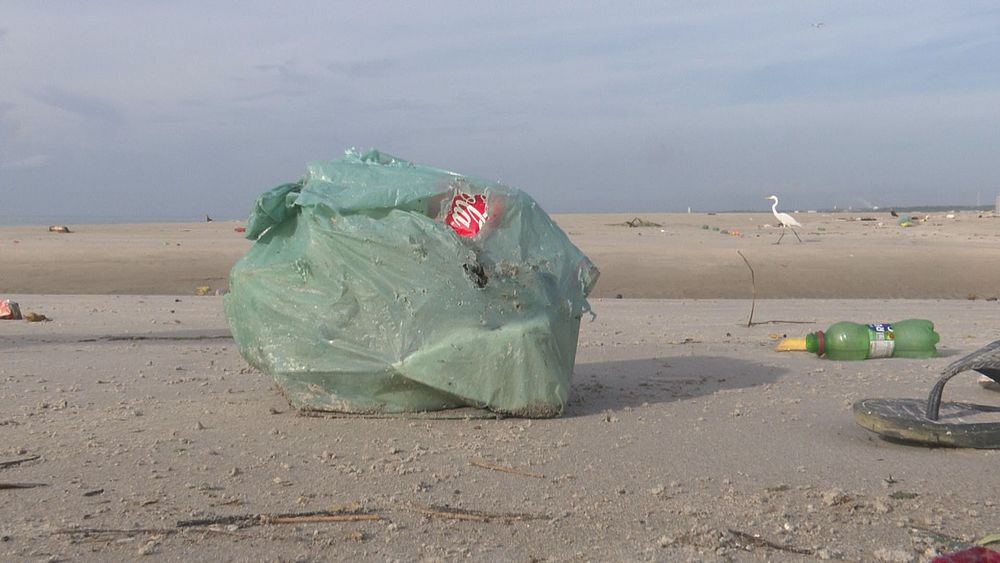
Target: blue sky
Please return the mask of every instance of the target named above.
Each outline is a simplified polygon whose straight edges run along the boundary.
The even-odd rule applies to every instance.
[[[786,210],[861,205],[991,204],[1000,190],[1000,12],[994,2],[542,2],[490,6],[474,2],[393,3],[129,2],[0,2],[0,222],[56,218],[116,220],[243,218],[259,192],[301,176],[308,161],[337,158],[347,147],[377,148],[406,159],[509,183],[527,191],[551,212],[646,212],[769,208],[765,196],[776,192]]]

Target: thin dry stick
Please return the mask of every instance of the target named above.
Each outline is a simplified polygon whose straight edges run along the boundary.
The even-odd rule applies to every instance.
[[[200,527],[214,525],[247,524],[251,524],[256,525],[260,519],[260,515],[236,515],[234,516],[229,516],[213,517],[198,519],[177,521],[176,526],[180,528],[187,527]]]
[[[510,513],[506,514],[495,514],[477,511],[430,505],[410,504],[407,509],[429,516],[458,520],[485,522],[489,522],[496,519],[501,520],[524,520],[547,519],[547,516],[539,516],[527,514]]]
[[[762,321],[755,323],[753,321],[753,317],[755,309],[755,304],[757,292],[756,288],[754,271],[747,258],[739,250],[737,251],[748,267],[751,273],[752,291],[752,300],[750,313],[747,325],[748,328],[754,325],[765,324],[775,324],[779,323],[792,324],[810,324],[814,321],[777,320]]]
[[[30,457],[1,462],[0,463],[0,469],[4,469],[10,467],[23,463],[39,459],[42,456],[36,455]]]
[[[738,250],[738,253],[744,261],[748,267],[750,271],[751,275],[752,289],[752,300],[750,313],[747,325],[748,328],[752,326],[753,322],[752,321],[755,307],[756,293],[757,295],[755,280],[755,275],[754,271],[747,258],[743,254],[742,252]]]
[[[764,547],[777,550],[799,554],[808,555],[813,554],[813,550],[791,546],[783,546],[745,532],[729,529],[728,531],[736,537],[745,541],[756,547]]]
[[[270,524],[307,523],[330,522],[373,521],[382,520],[381,516],[376,513],[350,512],[339,512],[319,511],[312,512],[270,515],[245,515],[223,516],[181,521],[176,524],[177,527],[202,527],[216,525],[230,525],[234,524],[247,526]]]
[[[62,529],[51,532],[52,535],[121,535],[132,536],[140,534],[161,534],[165,535],[170,534],[177,533],[177,530],[171,529],[156,529],[144,528],[122,529],[88,528],[71,528],[69,529]]]
[[[512,467],[503,466],[490,463],[479,459],[468,462],[473,466],[479,467],[496,471],[508,473],[528,477],[544,479],[545,475],[544,474],[517,469]]]
[[[32,488],[48,486],[47,484],[43,483],[0,483],[0,490],[11,489],[28,489]]]
[[[376,513],[370,514],[342,514],[291,516],[262,516],[260,521],[264,524],[285,524],[308,523],[339,522],[378,521],[382,519],[380,515]]]
[[[491,518],[487,515],[468,511],[460,511],[456,509],[434,507],[434,506],[413,505],[408,508],[414,511],[425,515],[450,519],[485,522],[489,522]]]

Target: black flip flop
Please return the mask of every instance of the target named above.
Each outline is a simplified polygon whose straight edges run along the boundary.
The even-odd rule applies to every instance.
[[[1000,384],[1000,341],[996,341],[950,364],[932,389],[926,402],[918,399],[866,399],[855,403],[853,409],[856,423],[888,439],[934,446],[991,449],[1000,448],[1000,407],[958,402],[941,402],[944,385],[957,374],[972,370],[987,376]]]

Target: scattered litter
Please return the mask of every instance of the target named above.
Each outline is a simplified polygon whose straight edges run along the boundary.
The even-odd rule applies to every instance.
[[[238,233],[245,233],[246,231],[246,227],[242,226],[234,228],[234,231]]]
[[[53,225],[48,227],[48,232],[63,233],[70,233],[72,232],[67,226],[63,225]]]
[[[24,315],[24,320],[31,322],[47,322],[52,320],[45,315],[39,313],[29,312]]]
[[[626,222],[616,224],[612,224],[612,226],[624,226],[632,228],[645,227],[661,227],[662,225],[658,223],[646,220],[639,217],[634,217],[633,219],[625,221]]]
[[[207,295],[211,292],[211,288],[208,286],[200,286],[195,288],[195,295],[199,296],[203,296]]]
[[[18,303],[12,301],[8,299],[6,300],[0,300],[0,320],[21,320],[22,317]]]

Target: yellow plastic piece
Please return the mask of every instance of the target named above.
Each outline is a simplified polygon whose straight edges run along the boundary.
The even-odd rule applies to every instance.
[[[774,349],[776,352],[795,351],[807,351],[806,342],[806,338],[802,337],[803,338],[787,338],[779,343]]]

